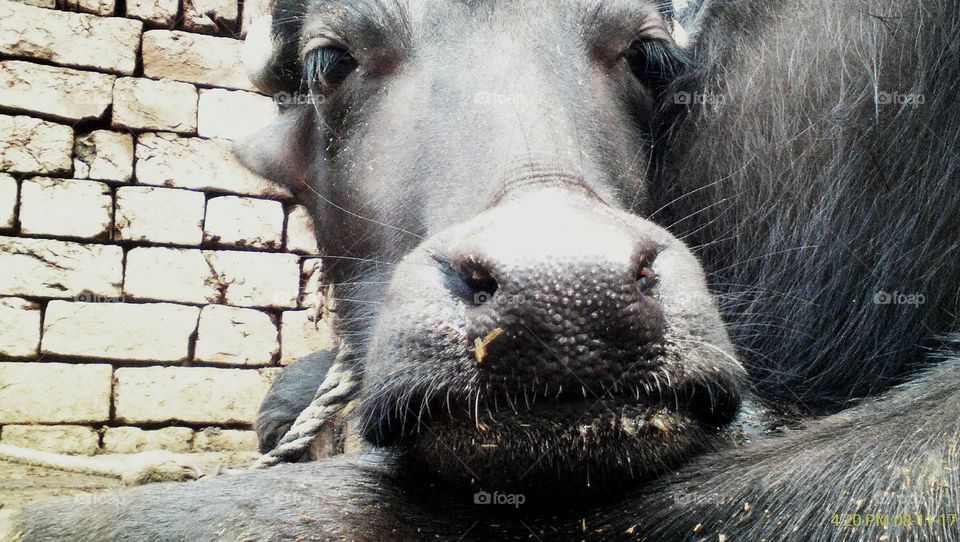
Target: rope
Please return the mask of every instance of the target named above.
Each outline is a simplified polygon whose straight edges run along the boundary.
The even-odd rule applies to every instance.
[[[281,463],[296,462],[306,453],[323,426],[337,417],[354,397],[360,386],[360,376],[353,363],[348,360],[350,353],[346,344],[341,343],[335,360],[317,391],[312,401],[298,416],[293,424],[272,450],[260,457],[251,469],[265,468]]]

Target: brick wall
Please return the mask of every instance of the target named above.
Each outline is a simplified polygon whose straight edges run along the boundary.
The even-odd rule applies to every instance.
[[[74,453],[130,452],[153,448],[187,451],[247,450],[256,447],[250,427],[261,398],[282,364],[333,344],[327,318],[320,314],[320,260],[310,221],[285,191],[244,170],[230,154],[231,141],[263,125],[277,113],[273,99],[255,93],[240,64],[241,33],[264,8],[254,0],[96,0],[0,0],[0,442]]]

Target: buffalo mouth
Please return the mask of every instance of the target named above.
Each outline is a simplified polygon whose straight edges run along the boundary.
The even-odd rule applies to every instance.
[[[622,377],[620,381],[591,390],[579,385],[560,390],[501,380],[491,381],[460,375],[445,379],[427,379],[413,371],[393,375],[365,389],[360,424],[365,437],[377,445],[399,448],[411,460],[452,483],[476,488],[540,493],[573,488],[602,492],[618,491],[652,477],[726,441],[723,429],[736,415],[741,401],[736,379],[713,372],[708,376],[681,370],[684,365],[670,355],[668,347],[666,357]]]

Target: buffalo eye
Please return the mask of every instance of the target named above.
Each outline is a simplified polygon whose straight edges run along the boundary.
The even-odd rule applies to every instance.
[[[334,89],[341,83],[357,68],[358,64],[348,50],[338,45],[324,45],[315,48],[305,55],[304,76],[314,90],[327,91]]]
[[[631,43],[625,55],[627,61],[632,72],[637,79],[646,86],[654,90],[659,90],[681,75],[688,69],[690,62],[686,55],[672,43],[659,39],[638,39]]]

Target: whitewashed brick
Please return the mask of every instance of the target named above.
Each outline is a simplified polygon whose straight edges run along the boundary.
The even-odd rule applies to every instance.
[[[112,366],[105,364],[26,363],[0,363],[0,424],[37,423],[84,423],[105,422],[109,420]]]
[[[113,202],[110,187],[103,183],[92,181],[37,177],[25,180],[21,183],[20,204],[20,217],[21,233],[25,235],[45,235],[89,239],[108,238],[111,226]]]
[[[8,56],[37,59],[67,66],[89,68],[120,74],[131,74],[135,67],[142,26],[141,22],[123,18],[105,17],[39,8],[5,0],[0,0],[0,54]]]
[[[25,116],[14,116],[0,115],[0,171],[12,173],[59,174],[69,173],[72,165],[73,128]],[[2,20],[3,6],[0,6],[0,20]]]
[[[281,336],[282,353],[280,363],[286,365],[306,356],[317,352],[334,348],[335,344],[334,336],[329,317],[315,320],[313,311],[307,310],[299,311],[286,311],[282,313]]]
[[[199,249],[189,249],[143,247],[131,249],[127,254],[124,287],[124,293],[132,299],[166,301],[201,304],[220,302],[222,295],[221,290],[222,286],[215,272]]]
[[[11,229],[15,227],[16,223],[16,217],[15,215],[18,198],[18,183],[14,178],[6,174],[0,173],[0,230]]]
[[[321,258],[309,258],[304,260],[302,264],[301,279],[302,287],[298,306],[302,308],[309,308],[319,315],[332,309],[331,286],[326,282]]]
[[[231,38],[198,35],[179,31],[153,30],[144,33],[142,48],[144,74],[148,77],[159,79],[164,78],[193,83],[244,90],[255,90],[247,77],[242,61],[242,42]]]
[[[195,331],[200,308],[173,304],[73,303],[62,301],[53,301],[48,304],[44,318],[41,348],[41,353],[91,358],[135,361],[168,362],[185,361],[188,357],[189,338]]]
[[[203,137],[237,140],[245,137],[264,128],[277,117],[277,104],[272,98],[246,91],[233,91],[221,89],[200,90],[198,125],[198,134]]]
[[[74,121],[96,119],[103,116],[111,102],[111,94],[115,76],[93,72],[41,65],[22,61],[9,60],[0,62],[0,106],[41,115],[54,117],[58,120]]]
[[[241,451],[255,451],[259,448],[255,431],[222,429],[214,427],[207,427],[195,433],[193,452],[218,452]]]
[[[37,355],[40,339],[40,332],[41,312],[40,307],[37,303],[19,298],[13,297],[9,298],[0,298],[0,356],[11,357],[31,357]]]
[[[15,1],[27,5],[44,8],[51,9],[56,9],[56,0],[14,0]]]
[[[207,257],[216,272],[225,292],[224,300],[226,304],[244,307],[266,307],[289,308],[296,307],[299,288],[299,277],[300,269],[298,257],[290,254],[225,251],[207,251]]]
[[[269,365],[279,351],[279,335],[276,325],[268,314],[256,310],[217,305],[208,305],[201,310],[195,354],[195,360],[216,364]]]
[[[89,455],[95,454],[99,449],[99,436],[95,430],[90,427],[70,425],[5,425],[2,429],[1,443],[14,446],[57,453]]]
[[[89,295],[110,298],[119,297],[121,293],[123,252],[121,247],[96,244],[84,244],[64,241],[7,237],[0,237],[0,269],[11,272],[0,273],[0,295],[66,298]]]
[[[103,130],[97,130],[85,135],[77,137],[74,143],[74,178],[81,178],[127,182],[132,178],[133,164],[133,138],[130,134]]]
[[[133,299],[173,301],[198,304],[217,303],[245,307],[295,307],[299,285],[299,269],[298,258],[291,254],[221,251],[151,247],[141,247],[128,251],[124,293]]]
[[[127,0],[126,9],[126,16],[153,23],[158,26],[171,27],[176,20],[178,11],[179,0]]]
[[[267,382],[256,370],[179,367],[151,367],[147,368],[121,368],[116,370],[115,378],[114,399],[116,418],[123,423],[161,423],[174,422],[222,424],[253,423],[260,403],[268,388]]]
[[[285,246],[287,250],[292,252],[310,255],[318,255],[320,252],[316,235],[314,222],[306,207],[302,205],[296,205],[291,208],[287,221]]]
[[[136,148],[136,174],[138,183],[201,190],[220,191],[245,195],[275,197],[291,197],[289,191],[254,174],[241,165],[232,154],[230,142],[224,140],[181,137],[171,133],[147,133],[139,136]]]
[[[266,249],[281,249],[284,214],[282,203],[276,201],[234,196],[221,196],[207,201],[204,231],[204,241],[222,246],[247,247]]]
[[[156,430],[146,430],[134,427],[117,427],[105,429],[103,439],[103,452],[108,453],[122,453],[126,454],[154,450],[164,450],[177,453],[186,453],[191,451],[194,434],[192,429],[184,427],[166,427]]]
[[[113,100],[112,127],[117,128],[129,128],[139,130],[160,130],[183,133],[195,133],[197,128],[197,110],[198,96],[196,88],[190,84],[175,81],[126,77],[117,79],[113,89]]]
[[[186,245],[198,245],[202,242],[205,205],[205,196],[200,192],[144,186],[130,186],[119,188],[116,193],[115,238],[119,240],[140,241]]]
[[[185,29],[192,32],[213,33],[227,32],[231,33],[236,29],[239,17],[238,0],[184,0],[184,19],[183,24]]]
[[[113,15],[116,9],[115,0],[64,0],[64,8],[71,11],[78,11],[103,16]]]
[[[264,379],[268,386],[273,384],[283,371],[284,369],[281,367],[266,367],[264,368],[258,369],[259,372]]]

